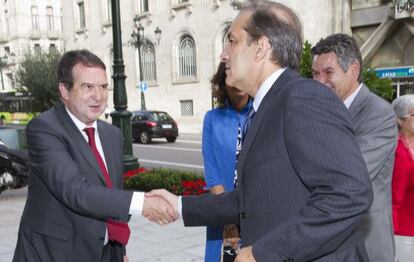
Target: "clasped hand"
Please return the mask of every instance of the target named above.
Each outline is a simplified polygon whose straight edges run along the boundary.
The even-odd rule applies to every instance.
[[[142,215],[152,222],[154,222],[160,225],[165,225],[169,223],[174,222],[179,216],[177,209],[178,203],[178,197],[163,189],[158,189],[145,194],[144,203],[143,208]]]

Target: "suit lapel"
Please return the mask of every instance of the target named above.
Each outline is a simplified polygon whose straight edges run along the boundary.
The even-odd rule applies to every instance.
[[[268,110],[269,104],[271,103],[274,93],[280,91],[283,86],[291,79],[294,74],[297,74],[292,70],[286,69],[276,81],[272,86],[268,92],[263,99],[260,105],[258,110],[253,118],[249,129],[246,135],[239,158],[238,171],[237,170],[240,182],[243,175],[243,172],[242,172],[245,160],[250,148],[253,143],[255,139],[259,129]]]
[[[97,173],[102,182],[105,184],[105,180],[96,159],[91,150],[87,142],[77,127],[68,114],[63,104],[59,104],[61,105],[56,106],[56,112],[59,118],[64,129],[67,133],[73,144],[78,148],[80,152],[87,161],[93,168]]]
[[[119,184],[118,183],[117,179],[118,181],[119,176],[116,175],[113,158],[114,153],[112,151],[113,147],[111,145],[111,141],[113,141],[107,129],[104,128],[102,122],[98,120],[97,122],[97,126],[101,143],[104,154],[106,164],[109,175],[114,186]]]
[[[363,84],[360,91],[359,92],[352,103],[348,110],[353,119],[354,118],[362,108],[364,104],[364,102],[367,98],[369,94],[369,89]]]

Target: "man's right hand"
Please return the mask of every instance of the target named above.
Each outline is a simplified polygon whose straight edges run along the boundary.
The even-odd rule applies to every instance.
[[[145,194],[145,198],[159,197],[161,198],[167,202],[172,206],[174,213],[172,213],[176,216],[174,216],[177,220],[178,216],[178,196],[175,195],[171,193],[164,189],[155,189],[157,190],[152,190],[152,191]]]
[[[143,208],[142,215],[151,221],[159,224],[160,225],[164,225],[173,222],[178,219],[178,215],[176,211],[177,210],[176,206],[174,207],[165,200],[160,196],[156,195],[151,195],[147,193],[145,195]]]

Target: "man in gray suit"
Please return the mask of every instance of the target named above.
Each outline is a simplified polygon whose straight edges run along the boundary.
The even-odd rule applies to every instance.
[[[58,85],[62,103],[43,113],[27,125],[27,139],[32,173],[29,180],[27,201],[22,215],[13,262],[31,261],[54,262],[91,261],[120,262],[127,259],[125,249],[129,236],[129,229],[126,223],[132,215],[146,214],[161,223],[171,222],[174,215],[167,215],[170,207],[164,200],[155,198],[144,198],[143,193],[122,191],[123,155],[122,137],[119,129],[97,119],[106,108],[108,93],[107,88],[108,84],[104,64],[97,56],[86,50],[78,50],[65,53],[60,60],[58,68]]]
[[[182,202],[164,190],[155,191],[150,195],[161,195],[180,210],[182,203],[182,216],[186,226],[240,224],[243,248],[239,251],[236,261],[322,261],[349,262],[368,261],[361,234],[358,230],[360,219],[371,203],[372,192],[365,165],[353,132],[348,112],[339,99],[325,86],[313,80],[300,77],[297,72],[302,47],[300,21],[292,10],[283,5],[266,0],[243,8],[230,27],[228,35],[228,43],[220,56],[226,65],[226,84],[244,91],[254,98],[253,105],[255,112],[243,143],[238,164],[238,186],[236,190],[218,195],[210,195],[182,197]]]
[[[350,113],[358,143],[365,161],[373,188],[374,197],[372,206],[364,217],[360,227],[364,235],[366,247],[370,261],[381,262],[387,262],[394,261],[395,251],[393,236],[391,198],[391,184],[395,150],[397,138],[397,129],[395,115],[389,103],[373,93],[361,82],[362,61],[360,52],[356,42],[352,37],[344,34],[334,34],[319,41],[311,50],[313,58],[312,68],[313,78],[331,88],[344,103]]]

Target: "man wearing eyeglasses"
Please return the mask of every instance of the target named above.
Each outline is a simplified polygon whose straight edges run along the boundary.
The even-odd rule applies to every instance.
[[[360,228],[364,235],[365,245],[370,261],[383,262],[394,261],[395,251],[393,236],[391,198],[391,188],[392,174],[397,135],[395,115],[389,103],[373,93],[361,82],[362,62],[360,51],[355,40],[350,36],[343,34],[334,34],[318,42],[311,52],[313,57],[312,70],[313,78],[331,88],[343,102],[351,115],[356,137],[368,170],[373,189],[374,197],[372,205],[367,213],[363,218]]]

